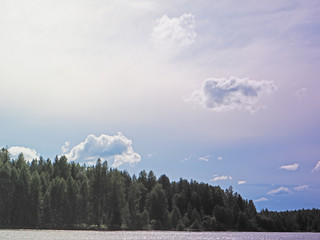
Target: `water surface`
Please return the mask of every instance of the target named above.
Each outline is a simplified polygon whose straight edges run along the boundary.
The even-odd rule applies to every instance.
[[[256,232],[252,233],[244,232],[182,232],[148,231],[124,231],[118,232],[96,231],[82,231],[60,230],[0,230],[0,240],[64,240],[66,239],[71,240],[288,240],[286,239],[295,240],[320,240],[320,233],[266,233]]]

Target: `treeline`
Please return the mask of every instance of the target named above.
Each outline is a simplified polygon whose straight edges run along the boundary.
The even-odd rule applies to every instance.
[[[279,232],[289,232],[298,231],[309,232],[313,231],[316,232],[320,232],[320,210],[316,209],[308,210],[303,209],[301,210],[280,212],[268,211],[266,208],[259,213],[257,217],[257,223],[260,227],[266,231]]]
[[[65,156],[55,158],[54,162],[41,158],[28,164],[21,153],[16,160],[11,160],[7,149],[0,150],[0,228],[49,228],[72,229],[143,230],[153,229],[170,230],[199,230],[208,231],[221,230],[258,231],[320,231],[320,210],[305,210],[281,213],[265,211],[258,213],[252,200],[244,200],[240,194],[233,191],[232,186],[223,191],[219,186],[213,186],[203,183],[181,179],[177,182],[170,182],[169,178],[164,174],[157,179],[153,172],[140,171],[139,176],[131,176],[125,171],[109,168],[107,162],[102,162],[98,159],[95,166],[87,166],[68,162]]]

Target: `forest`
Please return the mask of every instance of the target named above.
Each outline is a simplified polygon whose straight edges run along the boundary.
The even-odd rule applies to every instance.
[[[217,186],[213,186],[192,180],[188,181],[181,178],[177,181],[171,181],[165,174],[157,178],[152,171],[141,171],[138,176],[130,176],[127,171],[121,171],[109,167],[107,162],[102,162],[99,158],[94,166],[88,166],[73,162],[69,163],[65,156],[56,157],[52,163],[50,159],[45,160],[41,157],[28,163],[21,153],[17,159],[11,159],[7,148],[2,148],[0,152],[0,228],[33,228],[56,229],[87,229],[110,230],[154,230],[220,231],[320,231],[320,209],[274,212],[265,209],[258,213],[252,200],[246,200],[230,186],[229,188],[224,190]]]

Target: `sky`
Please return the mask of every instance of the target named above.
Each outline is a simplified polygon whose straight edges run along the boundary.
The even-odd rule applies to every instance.
[[[0,146],[8,148],[13,159],[22,151],[28,161],[40,157],[54,159],[56,155],[66,155],[69,160],[88,165],[94,164],[98,158],[108,161],[109,166],[138,175],[141,170],[152,171],[158,176],[165,174],[173,181],[178,181],[180,177],[228,189],[230,185],[245,198],[254,200],[258,211],[264,208],[280,211],[306,208],[320,208],[320,17],[320,2],[316,0],[271,0],[267,1],[249,0],[212,0],[67,0],[46,1],[38,0],[5,0],[0,2]]]

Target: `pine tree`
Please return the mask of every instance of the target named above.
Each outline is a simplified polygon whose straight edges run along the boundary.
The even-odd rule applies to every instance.
[[[169,224],[168,212],[167,207],[167,201],[166,196],[161,184],[156,184],[149,194],[148,193],[147,202],[148,210],[150,219],[154,221],[156,223],[154,227],[156,229],[164,229],[168,228]]]
[[[40,209],[41,187],[41,183],[39,175],[37,171],[34,171],[34,172],[32,175],[30,186],[30,225],[34,227],[35,227],[39,226],[40,220]]]
[[[12,199],[12,193],[14,184],[11,180],[11,166],[9,162],[7,161],[1,161],[0,164],[0,225],[5,226],[11,225],[10,224],[10,219],[11,215],[10,211]]]
[[[124,187],[123,179],[121,175],[118,170],[113,170],[111,173],[111,186],[109,200],[108,222],[108,226],[110,230],[117,230],[121,229],[123,225],[126,227],[128,223],[128,215],[129,215],[127,203],[125,200]]]

